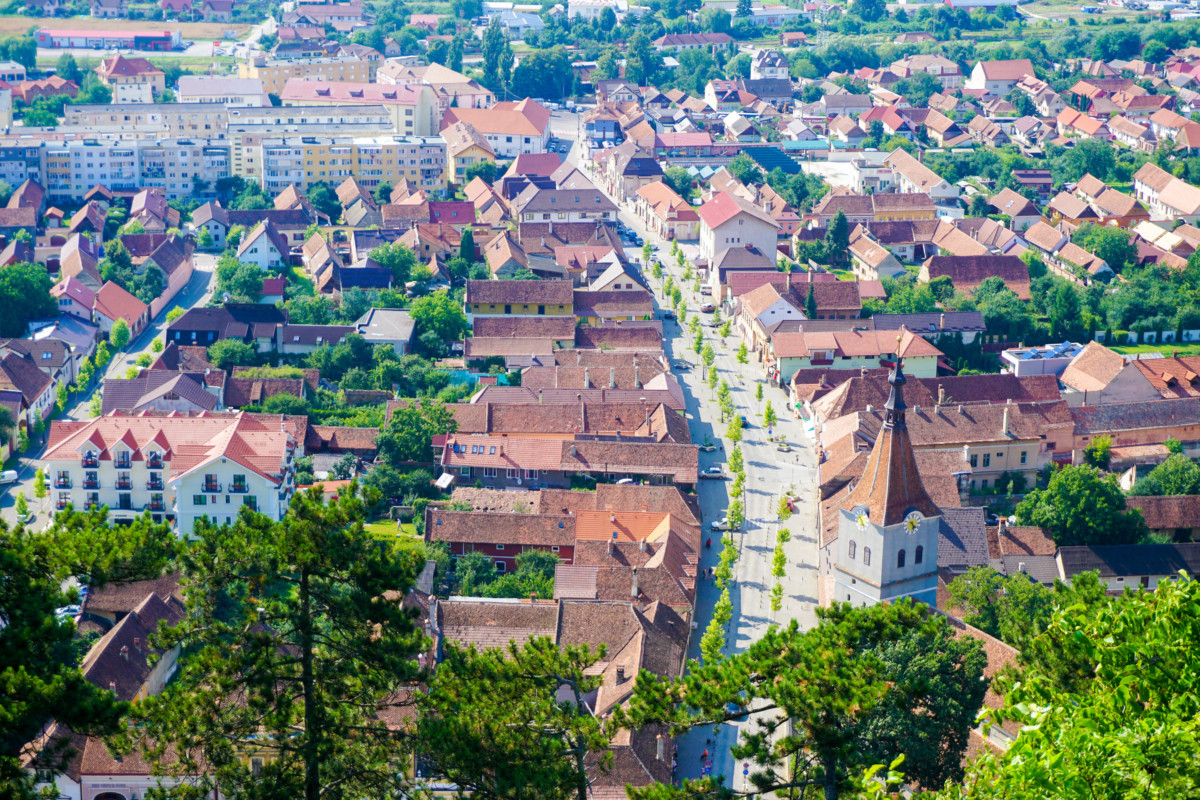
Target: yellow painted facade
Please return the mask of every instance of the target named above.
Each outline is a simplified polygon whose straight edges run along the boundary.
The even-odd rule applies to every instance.
[[[446,182],[464,186],[468,182],[466,175],[466,169],[471,165],[484,162],[495,162],[494,156],[478,145],[472,145],[456,155],[447,157]]]
[[[252,62],[241,62],[238,71],[240,78],[255,78],[261,80],[265,92],[279,96],[290,78],[304,78],[340,82],[354,82],[369,83],[374,81],[377,65],[371,61],[354,59],[330,59],[326,58],[297,61],[271,62],[256,65]]]
[[[524,304],[470,303],[466,307],[467,314],[478,315],[511,315],[534,316],[573,316],[573,304]]]
[[[891,212],[877,211],[875,215],[875,221],[905,221],[928,220],[936,219],[936,213],[933,209],[926,211],[919,210],[907,211],[899,211]]]

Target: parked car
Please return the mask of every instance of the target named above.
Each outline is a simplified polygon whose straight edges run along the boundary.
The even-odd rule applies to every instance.
[[[689,362],[685,361],[675,361],[672,365],[673,369],[680,370],[689,370],[692,366]]]
[[[701,306],[700,311],[703,313],[713,313],[715,310],[715,305],[711,303],[706,303]]]
[[[0,484],[7,484],[16,483],[19,479],[18,471],[13,470],[5,470],[0,473]]]
[[[743,427],[750,427],[750,423],[748,419],[745,415],[740,415]]]
[[[722,465],[712,465],[701,471],[699,477],[705,479],[723,479],[727,476]]]
[[[79,616],[82,610],[80,605],[74,604],[58,608],[55,613],[59,619],[74,618]]]
[[[776,447],[777,450],[783,452],[790,452],[791,449],[789,444],[785,442],[779,442]]]
[[[698,447],[702,452],[714,452],[716,449],[716,445],[710,442],[706,442]]]
[[[673,320],[677,318],[674,312],[670,310],[665,310],[662,314],[662,319],[667,320]]]
[[[734,530],[729,521],[727,516],[718,521],[713,521],[710,526],[713,531],[729,531]]]

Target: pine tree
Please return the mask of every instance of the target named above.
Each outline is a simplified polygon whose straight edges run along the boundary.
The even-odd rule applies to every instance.
[[[818,313],[818,309],[815,297],[814,288],[810,286],[806,297],[805,306],[805,314],[808,319],[817,319]]]
[[[601,677],[587,674],[589,669],[606,655],[603,647],[593,653],[585,646],[558,647],[548,638],[534,638],[521,647],[511,643],[507,650],[448,647],[426,694],[418,699],[420,714],[417,731],[417,749],[436,769],[473,798],[496,800],[511,798],[588,800],[588,766],[597,761],[602,769],[610,764],[609,741],[601,721],[589,711],[585,699],[601,684]]]
[[[476,254],[472,228],[468,227],[463,230],[461,237],[461,243],[459,256],[469,264],[473,264],[476,260]]]
[[[328,506],[317,487],[298,494],[279,523],[245,508],[232,526],[199,525],[182,558],[184,594],[188,612],[183,622],[156,637],[160,646],[181,645],[189,654],[163,694],[137,704],[137,743],[157,766],[197,777],[197,791],[235,796],[316,800],[332,795],[381,797],[399,791],[400,735],[381,720],[409,701],[413,684],[422,675],[415,659],[423,640],[400,601],[411,585],[416,563],[363,530],[364,506],[354,485]],[[262,775],[255,776],[243,755],[249,751],[263,754]],[[173,761],[163,759],[169,748],[180,757]]]

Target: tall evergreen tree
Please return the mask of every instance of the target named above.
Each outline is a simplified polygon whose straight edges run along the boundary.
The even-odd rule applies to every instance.
[[[674,730],[714,726],[755,717],[731,751],[735,760],[750,763],[749,788],[758,793],[832,800],[861,788],[863,773],[875,764],[888,764],[903,753],[905,775],[925,786],[938,786],[962,776],[962,756],[987,686],[982,679],[986,658],[978,641],[956,637],[945,620],[906,600],[895,604],[855,608],[845,605],[818,609],[819,625],[803,633],[794,620],[786,629],[773,629],[745,651],[710,664],[694,665],[686,676],[672,680],[653,680],[642,673],[628,710],[619,710],[616,716],[620,725],[670,724]],[[683,786],[630,788],[630,796],[638,800],[727,796],[723,778],[683,781]]]
[[[188,653],[176,678],[160,696],[139,703],[130,747],[141,748],[160,769],[199,777],[189,789],[196,798],[214,796],[319,800],[326,797],[384,797],[399,790],[399,735],[384,722],[408,698],[410,684],[422,674],[415,659],[423,640],[400,601],[410,586],[416,563],[363,530],[365,511],[355,486],[327,506],[317,488],[298,494],[283,519],[276,522],[244,506],[238,520],[231,526],[199,525],[181,560],[187,612],[184,622],[158,635],[159,646],[181,645]],[[262,757],[261,775],[247,762],[246,755]]]
[[[587,675],[587,670],[605,655],[579,646],[558,647],[547,638],[537,638],[520,647],[512,643],[507,650],[448,647],[427,694],[419,699],[418,745],[422,753],[447,777],[478,800],[561,800],[572,797],[587,800],[588,768],[594,765],[602,769],[609,765],[608,738],[599,719],[589,711],[585,699],[601,685],[598,677]]]
[[[849,263],[849,246],[850,228],[848,220],[844,212],[839,210],[831,220],[827,230],[824,242],[826,254],[826,260],[831,267],[838,268],[845,268]]]
[[[463,230],[461,237],[460,257],[469,264],[473,264],[476,260],[475,246],[472,229],[468,227]]]

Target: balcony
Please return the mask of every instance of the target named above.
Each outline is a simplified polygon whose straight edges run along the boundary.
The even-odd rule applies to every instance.
[[[206,482],[203,483],[202,490],[203,492],[212,493],[219,493],[221,490],[221,486],[219,482]]]
[[[159,470],[163,469],[164,461],[159,457],[158,459],[148,459],[146,463],[147,468],[153,470]]]
[[[152,511],[163,511],[165,507],[163,501],[152,501],[148,503],[147,508]]]
[[[228,492],[236,494],[243,494],[248,492],[248,485],[243,483],[240,484],[235,482],[228,487]]]
[[[132,481],[128,479],[121,479],[116,482],[116,488],[119,490],[130,490],[132,487]]]
[[[65,509],[69,503],[66,501],[56,501],[55,505],[55,509],[60,511]]]
[[[118,458],[115,463],[115,467],[118,469],[131,469],[131,459],[127,458]]]
[[[161,476],[154,476],[147,481],[146,488],[149,490],[162,490],[164,485]]]
[[[69,489],[72,485],[71,477],[61,477],[54,480],[54,488],[59,489]]]
[[[85,468],[98,468],[98,457],[94,456],[83,456],[81,460],[81,465]]]
[[[85,479],[83,482],[83,489],[99,489],[99,484],[98,480],[92,479]]]

